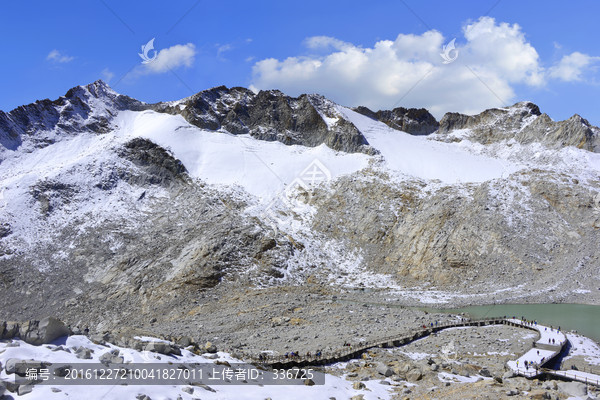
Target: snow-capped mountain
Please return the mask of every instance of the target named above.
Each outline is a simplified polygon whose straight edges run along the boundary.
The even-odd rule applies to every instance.
[[[276,91],[253,92],[243,88],[216,87],[176,102],[147,104],[116,93],[100,80],[89,85],[73,88],[56,101],[44,100],[0,114],[0,269],[5,287],[1,294],[4,317],[27,319],[59,311],[70,319],[108,324],[140,320],[151,314],[167,319],[192,306],[195,296],[222,287],[311,284],[390,288],[408,303],[427,292],[431,302],[467,298],[488,301],[548,299],[594,301],[598,299],[600,200],[594,200],[600,189],[599,129],[578,116],[557,123],[528,102],[471,116],[449,113],[439,123],[425,110],[371,111],[365,108],[349,109],[315,94],[293,98]]]

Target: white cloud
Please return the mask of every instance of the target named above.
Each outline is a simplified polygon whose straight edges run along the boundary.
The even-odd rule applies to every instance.
[[[223,54],[233,49],[234,48],[233,45],[229,44],[226,44],[222,45],[217,45],[217,58],[222,59],[223,59]]]
[[[332,48],[337,50],[341,50],[350,47],[354,46],[350,43],[344,42],[340,40],[331,37],[325,36],[314,36],[307,38],[304,42],[305,46],[311,49],[325,49]]]
[[[54,49],[47,55],[46,60],[47,60],[59,63],[67,63],[73,60],[75,58],[74,57],[63,54],[57,50],[55,49]]]
[[[563,56],[559,63],[551,68],[549,72],[550,77],[568,82],[584,80],[583,75],[587,72],[596,69],[595,64],[600,61],[600,57],[594,57],[578,52],[574,52],[570,54]]]
[[[103,79],[106,83],[110,83],[110,82],[114,76],[114,73],[107,68],[106,68],[102,70],[101,73]]]
[[[163,73],[182,66],[187,67],[192,66],[196,52],[195,45],[191,43],[183,45],[178,44],[165,49],[160,50],[154,60],[139,67],[139,72],[143,74],[156,73]]]
[[[497,23],[491,16],[482,18],[463,27],[464,38],[457,38],[458,60],[445,65],[441,56],[442,46],[451,40],[433,29],[420,35],[410,34],[400,34],[393,40],[380,40],[371,47],[363,48],[332,37],[322,36],[310,37],[305,40],[305,46],[312,51],[320,50],[320,54],[290,57],[282,60],[271,58],[258,61],[253,65],[252,90],[277,88],[292,95],[310,92],[317,92],[348,106],[365,105],[374,109],[388,109],[394,106],[417,107],[426,107],[438,118],[448,111],[475,113],[487,108],[510,104],[515,101],[515,85],[543,87],[551,76],[542,66],[536,50],[527,40],[519,24]]]

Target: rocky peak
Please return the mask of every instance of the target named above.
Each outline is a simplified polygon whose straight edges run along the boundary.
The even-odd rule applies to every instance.
[[[43,147],[54,142],[62,136],[84,132],[105,133],[110,130],[110,122],[118,110],[141,110],[148,107],[143,103],[124,95],[117,94],[103,81],[99,80],[91,84],[84,86],[77,86],[68,90],[66,94],[53,101],[46,99],[18,107],[7,113],[0,111],[0,146],[0,153],[10,150],[15,150],[24,144],[34,148]]]
[[[233,134],[248,134],[259,140],[278,141],[288,145],[297,144],[312,147],[324,144],[339,151],[374,153],[362,133],[351,123],[343,118],[336,110],[335,104],[318,95],[302,95],[298,97],[290,97],[277,90],[264,90],[256,93],[241,87],[228,88],[223,85],[199,93],[189,98],[176,102],[155,104],[152,108],[156,111],[182,115],[188,122],[202,129],[215,130],[223,129]]]
[[[393,110],[382,110],[375,112],[364,106],[360,106],[353,109],[355,111],[371,118],[382,122],[393,128],[415,135],[426,135],[432,133],[438,129],[439,125],[438,121],[426,109],[422,108],[418,109],[414,108],[407,109],[403,107],[394,108]]]
[[[514,139],[521,143],[539,142],[551,147],[557,147],[574,146],[591,151],[598,152],[600,148],[599,129],[589,124],[589,122],[578,115],[575,115],[567,120],[555,122],[546,113],[542,114],[538,106],[531,102],[519,102],[510,107],[488,109],[479,114],[472,116],[456,113],[448,113],[442,118],[438,132],[441,136],[436,139],[443,140],[460,140],[459,136],[484,144],[489,144],[504,140]]]
[[[590,124],[587,120],[576,114],[564,121],[553,121],[547,114],[542,114],[539,118],[534,121],[517,134],[515,138],[521,143],[540,142],[552,147],[561,147],[572,146],[594,152],[600,152],[600,129]]]
[[[466,129],[473,129],[481,140],[484,137],[491,140],[490,132],[498,136],[502,134],[519,130],[526,124],[541,114],[538,106],[530,102],[520,102],[506,108],[496,108],[488,109],[476,115],[472,116],[456,113],[446,113],[440,121],[438,133],[443,134],[449,133],[455,130]]]

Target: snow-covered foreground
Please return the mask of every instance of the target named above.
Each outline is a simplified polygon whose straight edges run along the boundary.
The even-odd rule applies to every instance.
[[[263,399],[267,398],[280,399],[328,399],[332,397],[340,399],[348,398],[362,393],[365,400],[386,399],[391,398],[390,386],[373,381],[365,382],[367,389],[358,390],[352,389],[352,382],[337,376],[326,374],[324,385],[305,386],[301,385],[212,385],[207,389],[199,386],[179,385],[126,386],[118,385],[97,385],[93,386],[77,385],[36,385],[31,392],[17,397],[28,400],[35,399],[66,399],[107,400],[135,399],[138,394],[146,394],[153,400],[180,399],[184,400],[197,399]],[[51,345],[34,346],[19,340],[0,343],[0,363],[5,367],[7,360],[12,358],[75,364],[88,363],[98,363],[100,356],[114,349],[118,349],[125,362],[140,363],[148,362],[157,363],[213,363],[217,361],[233,363],[242,363],[226,353],[219,352],[216,360],[207,358],[182,349],[182,356],[167,356],[120,347],[110,344],[105,346],[92,343],[87,337],[77,335],[59,339]],[[85,360],[77,358],[72,349],[80,346],[91,349],[91,359]],[[4,369],[0,374],[0,380],[14,382],[14,375],[8,375]],[[69,349],[69,352],[61,349]],[[193,392],[189,393],[192,387]]]

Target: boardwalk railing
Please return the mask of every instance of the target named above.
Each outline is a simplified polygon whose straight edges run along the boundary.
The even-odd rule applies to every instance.
[[[543,369],[543,372],[547,374],[552,376],[565,378],[576,381],[584,383],[588,385],[592,385],[600,387],[600,380],[597,375],[592,377],[587,375],[587,374],[580,371],[574,370],[566,371],[562,370],[560,371],[549,369]]]
[[[323,352],[318,356],[314,353],[303,355],[301,354],[292,356],[263,354],[259,355],[252,355],[237,351],[236,353],[240,355],[248,361],[269,366],[274,366],[286,368],[297,366],[299,367],[309,365],[325,365],[356,358],[366,351],[373,348],[382,348],[397,347],[442,330],[455,327],[463,327],[480,326],[504,324],[529,328],[509,321],[503,317],[496,318],[474,319],[464,319],[460,321],[430,325],[418,330],[386,337],[371,342],[367,341],[355,345],[345,346],[335,351]]]
[[[539,334],[536,323],[512,319],[503,317],[495,318],[473,319],[464,319],[454,322],[438,324],[423,325],[423,329],[418,329],[411,332],[385,337],[372,342],[363,342],[357,345],[346,346],[335,351],[323,352],[318,355],[310,353],[303,355],[281,355],[275,356],[262,353],[256,356],[237,351],[233,355],[244,359],[248,362],[274,368],[285,368],[302,367],[312,365],[325,365],[360,357],[366,351],[373,348],[385,348],[401,346],[439,331],[450,328],[495,325],[502,324],[532,330]],[[530,378],[544,374],[580,382],[591,385],[600,386],[600,376],[590,372],[584,372],[576,370],[570,371],[560,371],[544,368],[542,366],[560,354],[566,341],[558,345],[545,345],[535,342],[533,347],[545,348],[554,352],[543,364],[527,369],[516,369],[517,374]]]

